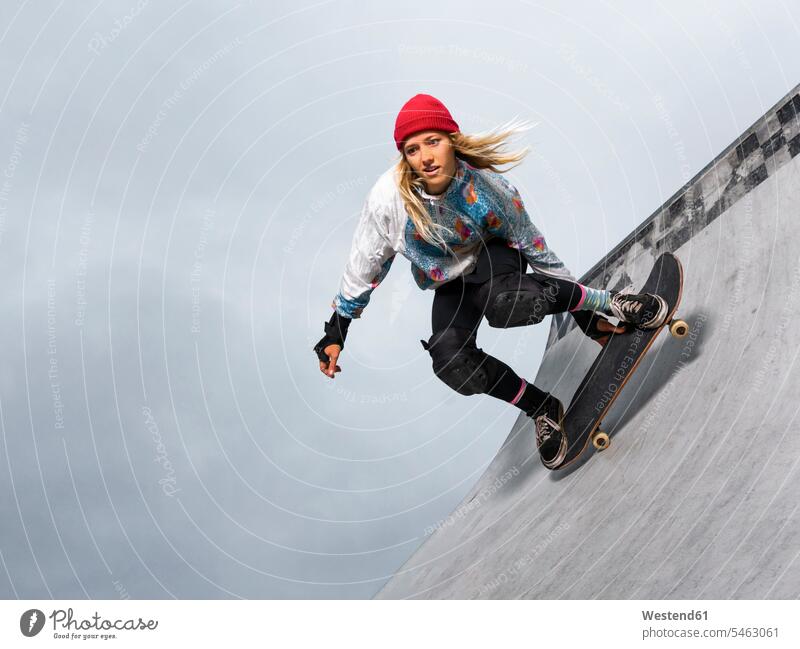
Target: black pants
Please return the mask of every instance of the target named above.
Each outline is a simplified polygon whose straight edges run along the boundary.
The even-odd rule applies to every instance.
[[[548,314],[564,312],[578,305],[581,298],[581,289],[575,283],[534,273],[526,273],[527,263],[518,250],[508,247],[503,239],[491,239],[482,249],[475,269],[469,274],[450,281],[435,290],[432,308],[432,329],[434,334],[450,327],[465,329],[476,333],[483,318],[487,307],[480,295],[486,295],[486,291],[480,290],[486,282],[491,282],[498,276],[513,273],[531,278],[540,284],[542,289],[548,297]],[[522,380],[510,367],[495,357],[487,355],[485,361],[491,380],[485,393],[509,403],[519,394]],[[526,405],[539,405],[547,395],[529,383]]]

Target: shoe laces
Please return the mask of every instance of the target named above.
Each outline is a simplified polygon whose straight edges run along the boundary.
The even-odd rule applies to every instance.
[[[615,302],[620,311],[626,314],[638,314],[644,304],[641,301],[625,294],[618,294],[615,298]]]
[[[553,437],[558,434],[559,426],[551,418],[546,415],[541,415],[536,418],[536,438],[538,447],[541,447],[544,443],[548,441]]]

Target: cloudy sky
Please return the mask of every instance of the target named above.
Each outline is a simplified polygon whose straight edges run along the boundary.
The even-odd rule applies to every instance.
[[[790,2],[402,2],[72,2],[0,3],[0,262],[3,279],[0,362],[0,595],[5,598],[188,598],[371,597],[425,538],[425,530],[449,513],[485,468],[517,418],[517,410],[488,397],[459,397],[436,379],[418,339],[429,337],[431,294],[415,288],[407,260],[398,261],[350,333],[335,382],[321,376],[311,346],[322,335],[363,200],[376,178],[396,160],[391,136],[396,112],[410,96],[423,91],[444,100],[465,132],[484,130],[516,116],[539,123],[518,142],[534,148],[527,161],[509,174],[550,244],[576,275],[584,272],[800,80],[800,10]],[[533,379],[547,327],[502,331],[483,326],[478,344]]]

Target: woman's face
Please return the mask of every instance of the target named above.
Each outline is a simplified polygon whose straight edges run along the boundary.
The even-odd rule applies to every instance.
[[[456,163],[455,152],[451,141],[446,132],[433,130],[416,133],[405,141],[403,151],[406,159],[416,174],[423,180],[427,193],[434,195],[444,193],[456,171]]]

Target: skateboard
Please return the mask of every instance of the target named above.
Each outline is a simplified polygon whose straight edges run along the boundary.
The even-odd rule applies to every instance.
[[[602,420],[662,330],[666,327],[675,338],[683,338],[689,334],[689,327],[687,323],[674,317],[681,299],[683,280],[682,266],[677,257],[670,253],[664,253],[657,259],[647,280],[639,292],[657,294],[666,300],[669,310],[664,325],[655,329],[646,330],[629,327],[625,333],[612,334],[577,389],[565,413],[562,425],[568,440],[568,450],[563,462],[553,470],[563,469],[578,459],[588,447],[590,442],[600,452],[610,445],[609,436],[601,430]]]

